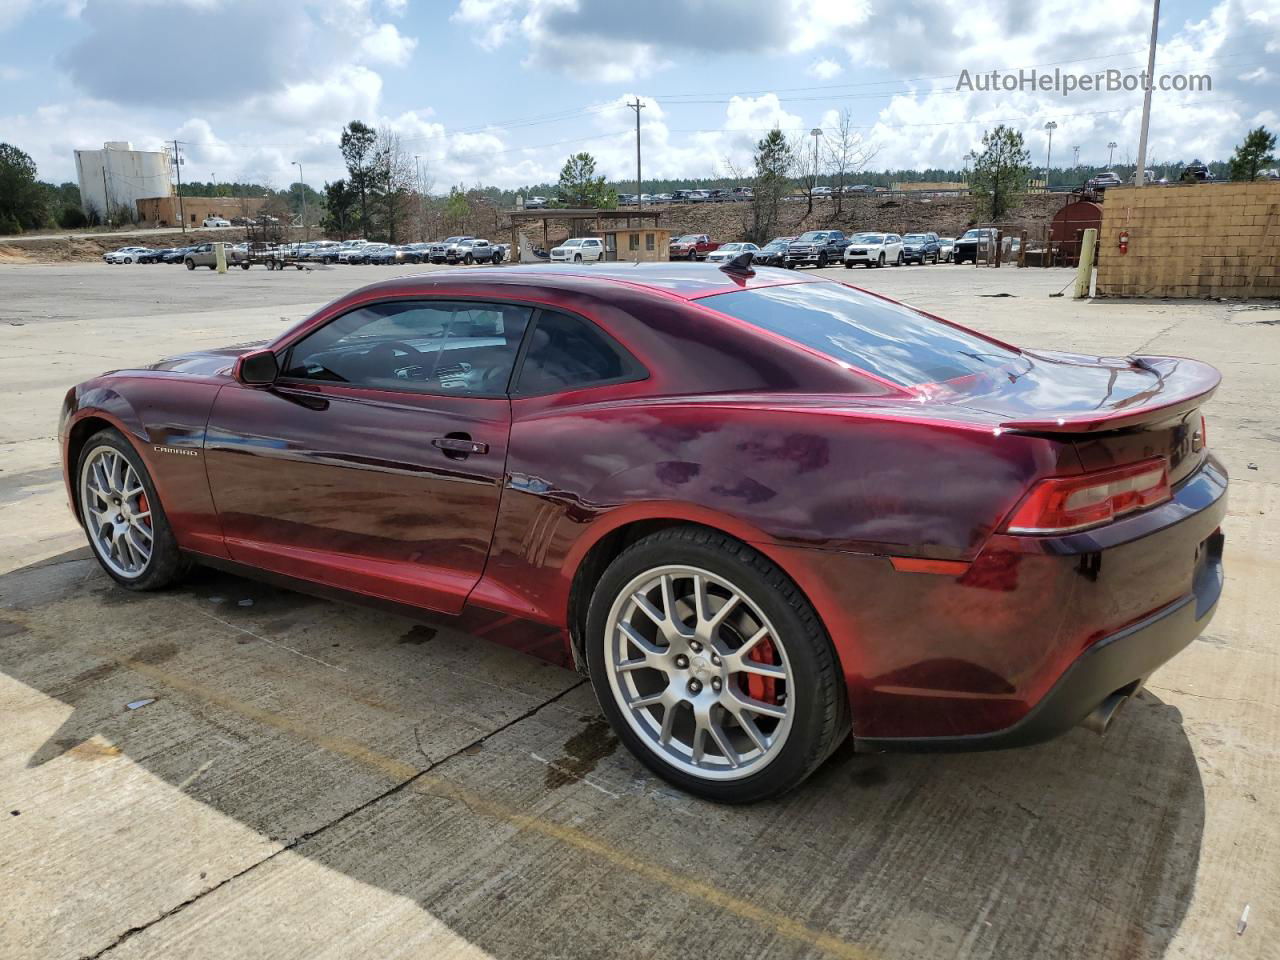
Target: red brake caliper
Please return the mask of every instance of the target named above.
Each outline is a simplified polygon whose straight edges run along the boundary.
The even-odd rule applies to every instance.
[[[777,703],[777,682],[775,678],[746,673],[748,695],[754,699],[767,703]],[[758,643],[747,654],[747,659],[764,664],[775,665],[775,653],[773,645],[769,639],[765,638]]]
[[[149,503],[145,491],[139,495],[138,505],[139,503],[139,512],[149,512]],[[144,519],[145,524],[149,527],[151,526],[150,518],[148,517]]]

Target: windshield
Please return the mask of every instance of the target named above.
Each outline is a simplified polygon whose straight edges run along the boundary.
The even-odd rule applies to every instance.
[[[927,239],[925,235],[915,234],[909,234],[903,238],[905,242],[912,242],[921,243],[926,241]]]
[[[977,239],[980,235],[980,231],[976,230],[969,230],[963,235],[962,239]]]
[[[884,239],[883,235],[875,234],[860,234],[856,239],[858,243],[871,244],[878,244],[883,243]]]
[[[828,233],[811,231],[803,234],[797,238],[800,241],[814,241],[826,239]]]
[[[718,252],[730,252],[743,249],[744,244],[740,243],[729,243],[721,246]]]
[[[582,239],[569,239],[564,242],[561,246],[568,247],[574,247],[582,245]]]
[[[709,307],[803,345],[900,386],[945,382],[969,375],[989,373],[1020,358],[1017,351],[926,316],[911,309],[837,283],[819,282],[778,285],[710,296],[699,301]]]

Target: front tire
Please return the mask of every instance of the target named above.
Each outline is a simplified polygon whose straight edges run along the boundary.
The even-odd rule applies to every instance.
[[[609,565],[593,593],[587,620],[586,650],[590,676],[601,707],[620,739],[646,766],[681,789],[718,802],[748,803],[783,793],[805,780],[845,738],[849,730],[847,698],[836,655],[816,612],[785,573],[759,552],[725,535],[700,527],[676,527],[653,534],[631,545]]]
[[[877,267],[882,268],[886,265],[886,256],[884,252],[880,252],[877,262]]]
[[[76,487],[79,513],[95,558],[109,576],[128,589],[143,591],[160,589],[174,583],[186,573],[189,565],[180,552],[163,508],[144,463],[128,440],[115,429],[106,429],[89,438],[79,456],[76,469]]]

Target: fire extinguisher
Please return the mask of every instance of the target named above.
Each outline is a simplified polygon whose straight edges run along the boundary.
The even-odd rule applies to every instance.
[[[1129,234],[1127,230],[1120,232],[1118,239],[1118,247],[1121,254],[1127,254],[1129,243]]]

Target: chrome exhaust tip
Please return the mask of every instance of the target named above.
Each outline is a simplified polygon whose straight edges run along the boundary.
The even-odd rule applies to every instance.
[[[1100,736],[1105,735],[1109,727],[1125,704],[1136,694],[1139,684],[1132,684],[1114,692],[1107,697],[1090,712],[1081,723],[1082,726]]]

